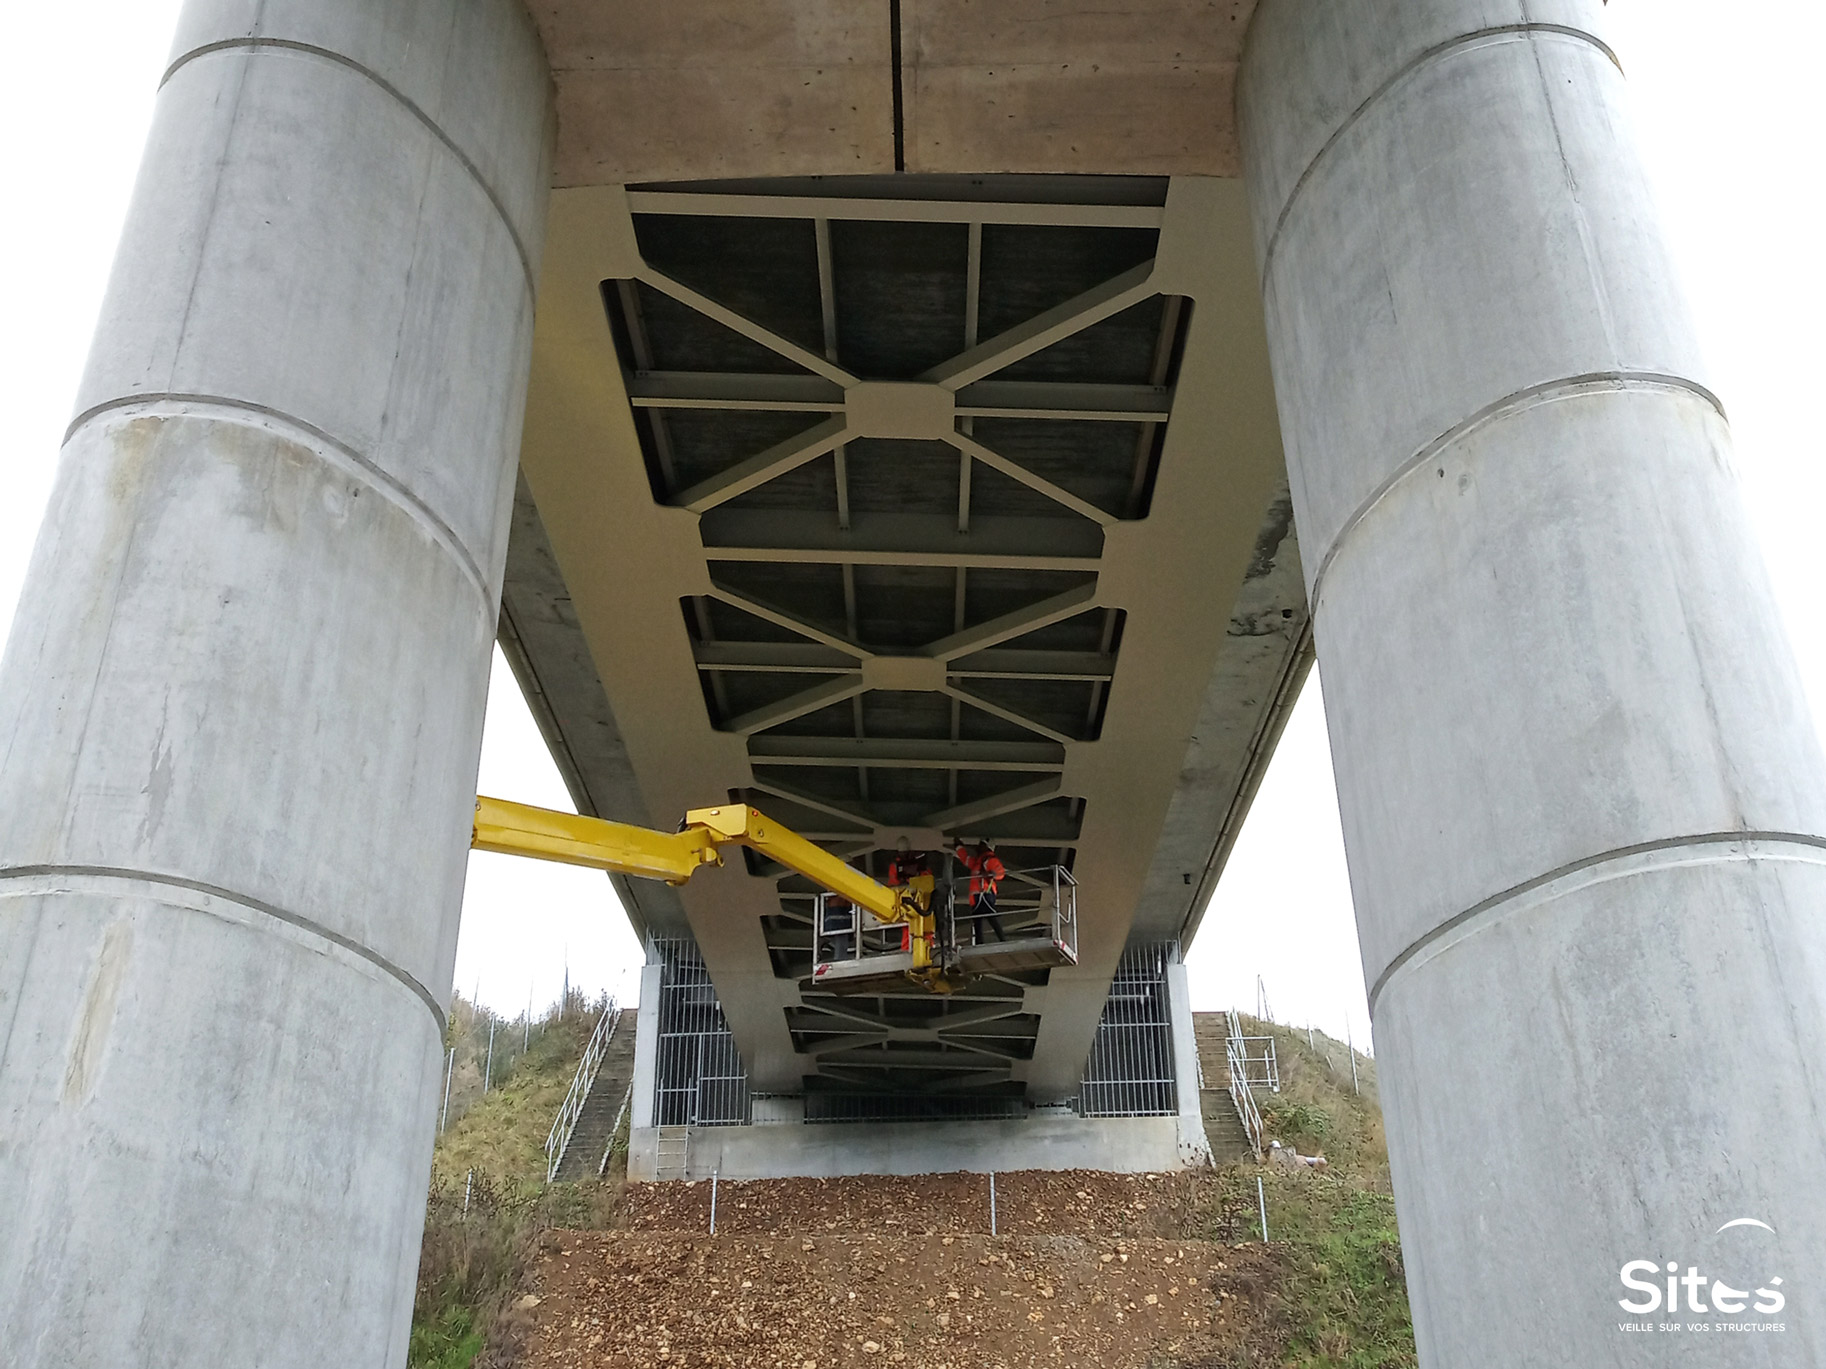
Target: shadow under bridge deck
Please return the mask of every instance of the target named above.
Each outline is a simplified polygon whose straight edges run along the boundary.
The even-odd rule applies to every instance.
[[[895,176],[574,188],[555,192],[542,273],[534,364],[504,590],[501,638],[582,812],[653,826],[703,804],[746,801],[881,877],[899,838],[935,851],[961,838],[990,840],[1010,867],[1068,866],[1078,886],[1079,964],[983,975],[949,996],[889,984],[873,994],[829,994],[812,985],[814,888],[752,857],[701,873],[685,888],[621,881],[623,901],[645,935],[695,938],[756,1089],[1013,1094],[1046,1103],[1074,1094],[1122,948],[1132,940],[1190,940],[1311,655],[1242,185],[1207,178]]]

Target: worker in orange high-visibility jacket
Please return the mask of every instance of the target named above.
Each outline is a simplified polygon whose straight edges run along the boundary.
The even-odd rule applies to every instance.
[[[894,888],[905,887],[909,889],[921,914],[930,912],[936,883],[928,854],[923,851],[912,851],[909,839],[903,836],[898,840],[896,852],[890,862],[887,885]],[[912,929],[910,925],[903,930],[902,950],[911,950]]]
[[[886,884],[890,887],[904,887],[909,888],[922,912],[929,910],[936,883],[928,852],[911,850],[909,838],[901,837],[897,844],[897,851],[891,860]]]
[[[999,943],[1007,940],[1005,929],[997,911],[996,901],[999,882],[1009,871],[987,841],[979,841],[972,847],[959,842],[954,854],[969,873],[970,914],[976,941],[981,941],[984,926],[991,931]]]

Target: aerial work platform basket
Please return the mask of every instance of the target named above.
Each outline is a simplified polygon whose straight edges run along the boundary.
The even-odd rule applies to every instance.
[[[972,906],[967,878],[942,882],[933,892],[933,961],[942,966],[948,977],[960,982],[973,977],[1075,964],[1077,960],[1076,882],[1064,866],[1054,865],[1009,872],[1001,884],[993,911]],[[836,993],[870,993],[903,987],[915,970],[914,931],[910,921],[885,922],[834,893],[818,897],[815,908],[813,983]]]

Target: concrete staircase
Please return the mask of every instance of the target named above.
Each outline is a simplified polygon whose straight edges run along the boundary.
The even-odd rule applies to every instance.
[[[603,1059],[563,1155],[555,1178],[564,1183],[597,1177],[605,1153],[612,1140],[622,1103],[628,1092],[634,1069],[635,1010],[624,1010],[604,1054]]]
[[[1214,1012],[1194,1013],[1194,1032],[1205,1086],[1201,1089],[1201,1110],[1207,1137],[1215,1161],[1220,1164],[1251,1157],[1247,1134],[1228,1093],[1226,1051],[1228,1028],[1225,1014]]]

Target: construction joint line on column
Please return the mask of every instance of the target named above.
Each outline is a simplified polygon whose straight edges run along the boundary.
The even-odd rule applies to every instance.
[[[270,406],[227,396],[177,392],[125,395],[90,407],[71,421],[63,439],[64,446],[87,424],[103,416],[139,409],[148,416],[213,417],[218,421],[247,422],[250,417],[291,428],[300,444],[312,448],[329,464],[344,466],[348,475],[363,482],[424,527],[430,538],[444,549],[479,596],[485,611],[493,617],[495,597],[478,562],[447,522],[401,482],[345,442],[314,425]]]
[[[1263,253],[1262,288],[1266,290],[1280,237],[1295,204],[1319,166],[1343,136],[1375,103],[1426,65],[1442,57],[1470,47],[1539,35],[1583,41],[1599,51],[1621,72],[1622,67],[1616,52],[1595,35],[1579,28],[1553,23],[1524,22],[1484,28],[1441,42],[1417,54],[1380,85],[1335,128],[1298,177],[1278,215]]]
[[[1434,949],[1440,950],[1479,929],[1477,925],[1492,922],[1513,902],[1565,878],[1647,856],[1666,857],[1709,847],[1737,847],[1741,850],[1702,857],[1705,863],[1775,857],[1775,852],[1757,852],[1755,847],[1800,847],[1805,853],[1802,859],[1826,865],[1826,836],[1784,832],[1752,831],[1725,831],[1667,838],[1617,848],[1573,861],[1499,892],[1432,928],[1394,957],[1368,991],[1368,1006],[1373,1020],[1383,993],[1395,976]],[[1643,863],[1637,872],[1695,862],[1690,857]]]
[[[1401,464],[1372,491],[1340,525],[1323,554],[1313,576],[1309,600],[1316,615],[1322,596],[1322,587],[1333,562],[1345,542],[1367,516],[1401,482],[1425,468],[1447,448],[1481,428],[1521,412],[1550,402],[1597,393],[1632,391],[1677,392],[1697,397],[1729,422],[1723,404],[1713,392],[1698,383],[1679,376],[1653,372],[1605,371],[1566,377],[1529,386],[1498,399],[1446,430]]]
[[[201,57],[228,52],[256,52],[267,50],[297,53],[325,60],[351,70],[383,91],[429,130],[463,168],[493,206],[511,240],[522,269],[529,297],[536,295],[537,283],[529,252],[500,195],[483,174],[478,166],[420,106],[379,74],[343,54],[315,45],[287,39],[246,36],[206,44],[180,55],[168,67],[159,81],[161,89],[181,68]]]
[[[429,989],[403,968],[358,941],[334,931],[312,919],[226,888],[165,873],[117,867],[69,864],[44,864],[0,868],[0,884],[29,880],[89,882],[180,890],[219,900],[262,915],[349,952],[377,968],[412,992],[430,1011],[441,1039],[446,1027],[445,1012]],[[221,916],[189,902],[183,906],[207,916]],[[75,892],[71,890],[46,889],[44,893]]]

